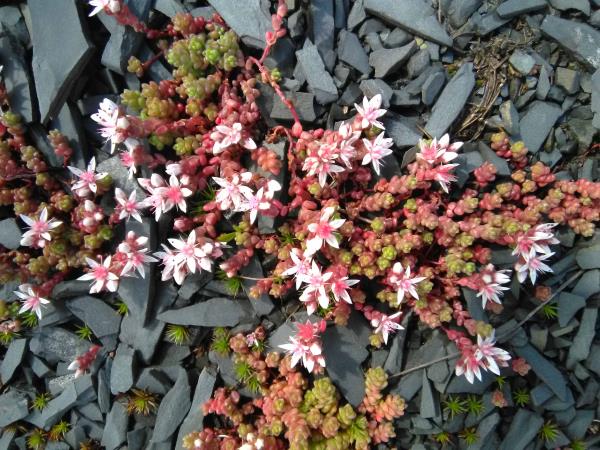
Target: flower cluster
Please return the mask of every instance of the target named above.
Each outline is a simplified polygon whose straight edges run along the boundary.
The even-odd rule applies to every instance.
[[[310,372],[318,373],[325,365],[325,361],[322,352],[322,344],[320,338],[320,334],[326,329],[326,322],[323,320],[318,323],[312,323],[308,320],[305,324],[296,323],[297,333],[295,336],[290,336],[289,343],[279,345],[279,347],[285,350],[291,357],[290,363],[292,368],[296,366],[301,360],[303,366]]]
[[[500,375],[500,367],[508,367],[508,362],[511,358],[509,354],[504,350],[495,346],[495,334],[493,330],[488,337],[477,336],[477,344],[475,345],[471,340],[460,333],[452,332],[448,332],[449,336],[456,344],[461,354],[460,358],[457,362],[455,370],[456,376],[464,375],[469,382],[473,383],[476,377],[480,382],[482,378],[481,371],[490,371],[496,375]]]

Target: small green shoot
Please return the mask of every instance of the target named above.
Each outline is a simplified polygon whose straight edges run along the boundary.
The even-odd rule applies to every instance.
[[[48,433],[48,439],[51,441],[58,441],[63,439],[64,435],[69,431],[70,425],[67,421],[61,420],[60,422],[51,427],[50,431]]]
[[[544,423],[540,429],[539,434],[540,439],[546,442],[552,442],[558,437],[559,433],[559,429],[557,425],[549,420]]]
[[[480,416],[484,411],[484,407],[483,400],[475,395],[473,394],[469,394],[466,400],[466,407],[468,412],[476,416]]]
[[[190,338],[190,334],[189,330],[186,326],[173,324],[168,324],[166,328],[166,336],[169,341],[177,345],[182,345],[188,342]]]
[[[466,403],[464,400],[460,400],[457,396],[449,396],[443,403],[444,407],[444,411],[448,412],[450,419],[454,418],[454,417],[467,411]]]
[[[520,407],[524,407],[525,406],[529,403],[530,399],[530,395],[527,389],[518,389],[513,392],[513,399],[516,405]]]
[[[122,300],[118,300],[116,303],[117,310],[118,314],[123,315],[121,316],[127,315],[129,311],[128,308],[127,304]]]
[[[233,297],[236,297],[242,288],[242,279],[236,276],[230,277],[222,270],[218,270],[216,275],[218,279],[224,283],[227,290]]]
[[[52,398],[50,393],[46,392],[36,395],[36,396],[32,402],[31,408],[37,410],[37,411],[41,411],[46,407],[48,403],[51,399]]]
[[[586,445],[583,441],[579,440],[574,440],[576,441],[571,442],[567,448],[571,450],[586,450]]]
[[[128,397],[127,405],[126,406],[128,414],[136,414],[144,416],[147,416],[155,412],[158,406],[157,397],[156,395],[144,389],[132,389]]]
[[[549,304],[545,304],[541,309],[540,312],[546,319],[551,320],[558,318],[558,306],[554,303],[547,303]]]
[[[21,323],[25,326],[29,328],[33,328],[37,326],[39,322],[38,316],[34,313],[30,311],[28,311],[21,316]]]
[[[475,427],[470,427],[472,428],[467,428],[462,431],[459,433],[459,437],[464,440],[467,445],[472,445],[476,443],[478,441],[479,437],[478,435]]]
[[[230,336],[229,332],[226,328],[218,327],[214,329],[212,338],[211,349],[217,353],[224,356],[228,355],[230,352],[229,342]]]
[[[41,450],[45,447],[46,441],[45,433],[43,430],[35,428],[29,435],[26,440],[26,445],[28,449],[33,450]]]
[[[82,340],[86,340],[91,341],[91,339],[93,335],[93,333],[90,327],[86,324],[83,326],[78,328],[76,331],[77,336]]]
[[[443,432],[434,435],[434,440],[443,446],[445,446],[451,443],[451,434],[445,431],[441,431]]]
[[[502,389],[505,385],[507,380],[506,377],[507,376],[502,376],[497,376],[495,381],[496,381],[497,384],[499,389]]]

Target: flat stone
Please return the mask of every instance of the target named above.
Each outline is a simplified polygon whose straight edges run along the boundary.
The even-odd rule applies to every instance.
[[[315,104],[314,106],[315,95],[311,93],[301,92],[296,92],[292,93],[286,92],[286,97],[290,99],[294,105],[301,121],[306,122],[314,122],[316,119]],[[270,117],[276,120],[284,120],[289,121],[293,120],[292,114],[278,96],[274,96]]]
[[[216,376],[208,369],[204,367],[198,379],[189,411],[182,423],[177,436],[176,445],[177,450],[183,450],[182,443],[183,437],[192,432],[201,429],[204,416],[202,409],[202,405],[211,398],[216,381]]]
[[[270,314],[274,307],[274,305],[269,295],[265,292],[256,298],[249,296],[250,290],[256,283],[256,281],[247,279],[242,279],[242,287],[250,299],[250,303],[257,316],[261,317]],[[254,278],[263,278],[264,274],[261,263],[255,255],[246,266],[240,271],[243,276]]]
[[[584,307],[586,303],[584,298],[574,294],[566,292],[561,292],[558,297],[557,301],[558,305],[558,319],[560,327],[565,327],[580,309]]]
[[[410,147],[416,145],[421,137],[421,134],[418,130],[415,122],[401,115],[389,112],[381,119],[386,129],[386,134],[393,139],[394,143],[397,147]]]
[[[561,87],[569,94],[573,94],[577,93],[580,87],[580,83],[581,77],[579,72],[566,68],[558,67],[555,72],[555,84]]]
[[[600,292],[600,270],[591,270],[585,272],[577,282],[571,293],[582,298],[587,299],[595,293]]]
[[[562,400],[567,399],[567,390],[566,381],[562,373],[548,360],[541,355],[533,346],[527,344],[523,346],[514,345],[514,352],[520,357],[524,358],[532,368],[536,375],[554,392],[556,396]]]
[[[272,30],[270,15],[261,6],[260,0],[249,0],[242,2],[235,0],[209,0],[208,2],[224,20],[227,24],[241,39],[248,46],[262,50],[265,46],[265,33]]]
[[[391,74],[395,74],[398,70],[418,48],[415,41],[411,41],[411,42],[399,48],[382,49],[371,52],[369,56],[369,63],[375,70],[374,76],[377,78],[384,78]]]
[[[472,384],[467,380],[465,376],[453,376],[448,384],[446,390],[446,394],[470,393],[471,394],[483,395],[496,380],[497,376],[489,371],[482,372],[482,381],[476,380]]]
[[[379,93],[382,97],[382,104],[385,109],[389,107],[391,98],[393,94],[393,91],[386,82],[380,79],[370,79],[368,80],[363,80],[360,84],[360,90],[362,91],[363,95],[370,99]]]
[[[130,178],[128,171],[123,165],[118,155],[115,155],[97,164],[97,172],[106,172],[110,174],[112,178],[114,187],[118,187],[125,191],[128,195],[133,190],[135,190],[137,194],[137,201],[143,200],[146,196],[145,191],[137,183],[133,177]]]
[[[509,62],[513,68],[525,76],[529,74],[535,65],[535,61],[533,57],[527,53],[520,50],[515,50],[509,59]]]
[[[547,14],[540,27],[542,32],[554,40],[569,51],[576,57],[590,67],[597,69],[600,68],[600,32],[587,24],[571,21]]]
[[[584,309],[579,327],[571,345],[569,351],[566,364],[567,368],[572,369],[576,362],[586,360],[590,352],[591,345],[595,335],[596,322],[598,314],[598,309],[595,307],[589,307]]]
[[[287,17],[287,28],[289,32],[289,36],[293,39],[305,35],[306,31],[306,16],[304,10],[298,10],[293,13]]]
[[[518,136],[520,133],[519,119],[519,115],[517,110],[512,101],[508,100],[500,106],[500,112],[504,128],[510,136]]]
[[[365,388],[364,379],[364,374],[361,368],[361,364],[368,357],[368,351],[359,342],[358,337],[350,328],[335,326],[327,329],[322,335],[323,347],[323,352],[326,362],[326,372],[339,389],[348,402],[355,406],[361,403],[364,397]]]
[[[17,249],[20,246],[20,242],[22,235],[21,231],[15,219],[11,218],[0,221],[0,245],[4,246],[6,249],[11,250]]]
[[[427,49],[421,49],[410,58],[406,66],[407,74],[408,78],[413,79],[417,77],[426,70],[430,66],[431,60],[429,52]]]
[[[209,6],[201,6],[203,7],[198,7],[191,10],[190,13],[194,17],[202,17],[208,20],[212,19],[216,11],[213,7]]]
[[[146,449],[149,444],[149,434],[150,430],[147,428],[139,428],[132,431],[127,432],[127,446],[128,450],[142,450]]]
[[[32,77],[31,77],[25,57],[25,50],[22,45],[15,37],[10,34],[0,35],[0,63],[3,67],[2,72],[2,78],[4,82],[12,110],[23,118],[25,122],[29,123],[36,119],[37,115],[33,100],[35,96]],[[3,14],[6,10],[6,6],[0,10],[0,20],[2,20]]]
[[[536,88],[536,98],[539,100],[545,100],[547,97],[551,88],[549,72],[543,64],[540,71]]]
[[[371,72],[371,68],[369,64],[369,57],[365,51],[357,35],[343,30],[339,33],[338,48],[338,59],[354,68],[363,74],[367,75]]]
[[[591,120],[583,119],[570,118],[567,123],[568,127],[572,134],[575,138],[580,147],[588,147],[591,145],[598,130],[593,124]]]
[[[438,392],[433,390],[431,384],[428,379],[424,371],[422,377],[423,377],[422,384],[420,408],[419,412],[421,418],[433,418],[441,416],[441,411],[439,397]]]
[[[468,450],[480,450],[488,447],[485,446],[490,442],[494,432],[500,423],[501,419],[500,415],[496,412],[487,416],[480,421],[477,427],[477,434],[479,437],[478,441],[472,444],[467,447]]]
[[[189,383],[187,374],[185,370],[180,369],[179,374],[175,383],[171,389],[164,397],[161,402],[156,415],[157,418],[151,441],[156,443],[167,441],[175,432],[190,410],[191,400],[190,401],[191,389]]]
[[[432,105],[446,82],[446,78],[443,72],[438,71],[429,75],[421,89],[421,97],[424,104],[428,106]]]
[[[478,149],[484,161],[486,161],[494,165],[497,170],[497,175],[502,176],[510,176],[512,173],[512,171],[508,165],[506,159],[500,157],[488,146],[484,142],[480,141],[478,144]]]
[[[450,24],[453,28],[457,29],[463,26],[467,21],[472,14],[480,7],[484,0],[454,0],[450,5],[448,9],[448,16]]]
[[[101,445],[108,450],[115,450],[126,441],[128,424],[128,415],[126,407],[120,401],[115,401],[110,412],[107,416],[103,434],[102,436]]]
[[[53,289],[51,297],[54,299],[63,299],[70,298],[78,296],[86,295],[89,291],[90,285],[89,281],[69,280],[57,284]]]
[[[331,76],[326,70],[322,59],[316,47],[307,39],[302,50],[296,51],[296,57],[309,86],[310,91],[315,95],[317,102],[324,105],[337,100],[338,96],[337,89]]]
[[[90,327],[95,336],[99,338],[118,333],[121,321],[121,317],[116,311],[103,301],[91,296],[85,296],[72,299],[66,303],[68,309],[78,318]]]
[[[413,36],[401,28],[394,28],[383,40],[384,47],[389,48],[394,48],[402,46],[408,43],[413,40]]]
[[[15,339],[10,344],[0,365],[0,379],[5,386],[8,383],[21,363],[25,354],[27,347],[27,339]]]
[[[156,0],[154,5],[154,9],[171,18],[173,18],[176,14],[185,13],[188,11],[186,9],[179,0]]]
[[[117,348],[115,356],[112,365],[110,375],[110,386],[112,394],[115,395],[128,391],[133,386],[134,382],[135,358],[134,349],[126,344],[120,343]]]
[[[312,20],[312,31],[311,36],[314,43],[322,57],[324,61],[328,59],[329,55],[333,56],[335,33],[334,0],[310,0],[309,13]],[[329,64],[326,65],[331,68]]]
[[[44,0],[29,0],[28,4],[31,17],[33,55],[32,66],[35,82],[41,119],[43,123],[57,114],[91,57],[93,52],[93,47],[83,28],[75,0],[58,0],[51,2]],[[46,25],[52,23],[52,28]],[[63,38],[69,36],[68,40]]]
[[[565,430],[566,434],[573,440],[582,439],[584,437],[596,415],[594,410],[578,410],[576,413],[575,418],[570,422]]]
[[[66,363],[70,363],[78,356],[86,352],[92,346],[89,342],[79,339],[76,335],[61,328],[52,327],[54,328],[43,328],[33,334],[29,347],[34,354],[44,359],[51,364],[55,364],[61,361]]]
[[[520,120],[520,128],[522,138],[530,153],[537,153],[545,141],[557,120],[562,114],[561,109],[557,106],[551,103],[539,101],[534,101],[529,108],[527,112]]]
[[[588,0],[549,0],[553,8],[563,11],[572,10],[576,10],[580,11],[587,16],[591,15],[590,14],[590,4]]]
[[[495,12],[502,18],[509,19],[524,14],[545,9],[547,6],[547,0],[507,0],[499,5]]]
[[[471,18],[474,30],[475,33],[480,36],[485,36],[496,30],[500,27],[507,23],[510,19],[506,18],[502,18],[497,14],[495,10],[491,10],[486,14],[482,16],[477,13],[474,14]]]
[[[12,6],[10,5],[0,7],[0,34],[6,33],[11,34],[16,37],[20,44],[27,48],[30,43],[30,38],[28,28],[24,17],[17,5]]]
[[[347,25],[346,25],[349,30],[353,29],[362,23],[367,17],[364,7],[364,2],[365,1],[361,0],[354,1],[347,18]]]
[[[94,421],[101,422],[104,420],[103,415],[98,406],[97,403],[91,403],[77,407],[77,412],[80,413],[89,419]]]
[[[394,0],[365,0],[365,9],[370,13],[383,19],[384,20],[433,42],[450,47],[453,43],[452,39],[443,27],[437,20],[435,11],[429,4],[422,0],[404,0],[401,2]]]
[[[7,393],[0,395],[0,427],[4,427],[8,425],[24,418],[29,414],[28,398],[24,393],[10,389]]]
[[[536,436],[544,421],[543,417],[535,413],[523,408],[518,408],[516,413],[512,418],[511,425],[498,450],[523,450]]]
[[[183,308],[175,310],[169,310],[158,314],[157,318],[163,322],[175,324],[211,327],[232,327],[237,325],[245,319],[253,319],[254,313],[248,300],[243,299],[235,300],[217,297]]]
[[[433,137],[441,138],[458,117],[463,110],[470,95],[475,85],[475,80],[472,63],[464,63],[450,81],[446,85],[432,109],[432,112],[425,128],[428,133]]]
[[[585,248],[579,250],[576,255],[576,259],[577,263],[581,269],[596,269],[600,268],[600,243],[592,246]]]

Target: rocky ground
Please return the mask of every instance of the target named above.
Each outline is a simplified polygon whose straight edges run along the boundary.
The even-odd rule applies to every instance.
[[[446,132],[466,143],[460,169],[465,175],[486,161],[495,164],[500,175],[511,175],[508,165],[489,148],[489,133],[504,129],[513,140],[523,139],[531,154],[552,167],[557,176],[598,180],[597,135],[600,123],[600,0],[287,0],[289,37],[279,42],[267,65],[281,69],[283,90],[294,99],[301,119],[308,124],[333,127],[362,96],[381,95],[390,112],[385,117],[386,130],[395,141],[397,161],[384,166],[384,176],[394,175],[409,159],[422,135],[440,136]],[[105,449],[180,449],[182,436],[201,427],[202,415],[199,406],[211,396],[215,384],[235,381],[231,361],[206,349],[213,326],[249,331],[261,321],[271,333],[270,344],[274,347],[290,335],[287,313],[266,295],[251,302],[244,299],[253,282],[245,282],[235,301],[223,282],[205,275],[187,278],[179,289],[172,281],[160,283],[154,275],[122,280],[116,298],[90,297],[87,282],[69,281],[58,284],[38,329],[11,342],[2,355],[0,370],[0,449],[27,447],[25,429],[48,429],[64,418],[71,426],[63,441],[48,443],[47,449],[79,448],[80,443],[93,438]],[[592,448],[599,444],[600,352],[597,321],[600,286],[600,241],[561,234],[562,250],[545,285],[555,288],[577,275],[558,295],[555,311],[536,315],[507,339],[515,355],[525,358],[532,368],[524,383],[531,397],[526,407],[515,406],[511,384],[490,376],[472,385],[453,375],[453,362],[442,362],[394,379],[391,389],[409,402],[406,415],[397,422],[397,440],[390,448],[441,448],[435,437],[446,431],[453,436],[465,429],[475,429],[478,440],[455,439],[460,448],[504,449],[565,448],[577,440]],[[52,164],[61,165],[46,139],[47,130],[58,128],[70,141],[78,167],[95,154],[101,171],[110,172],[117,186],[137,190],[118,160],[99,139],[95,123],[89,118],[104,97],[115,98],[125,88],[139,89],[139,80],[125,70],[130,55],[146,60],[153,54],[143,37],[103,13],[87,19],[87,2],[72,0],[6,1],[0,8],[0,64],[12,107],[28,124],[29,135]],[[409,316],[404,321],[406,330],[395,335],[387,349],[368,351],[369,326],[357,319],[350,332],[323,336],[328,373],[349,402],[359,396],[364,367],[382,366],[393,374],[453,352],[443,335],[424,328]],[[251,50],[258,53],[270,24],[267,0],[129,0],[128,5],[140,18],[159,25],[182,10],[206,17],[218,12]],[[497,324],[499,335],[525,317],[536,303],[531,292],[516,289]],[[66,366],[92,345],[74,332],[86,324],[103,350],[90,373],[76,379]],[[160,401],[155,415],[129,415],[121,399],[133,389],[148,389]],[[267,124],[290,123],[291,115],[270,88],[262,87],[261,108]],[[450,396],[466,399],[467,393],[482,397],[484,409],[480,414],[464,411],[452,416],[447,407]],[[0,244],[8,249],[18,247],[21,233],[13,218],[0,221]],[[168,323],[190,326],[191,336],[182,346],[171,342],[165,332]],[[50,393],[53,398],[41,413],[29,408],[37,391]],[[150,67],[149,77],[157,81],[172,76],[161,59]],[[128,226],[155,240],[167,231],[130,222]],[[550,443],[539,438],[539,432],[549,421],[557,426],[558,434]],[[473,316],[480,320],[488,320],[478,301],[467,298]],[[500,409],[492,404],[492,392],[500,388],[509,405]],[[513,263],[509,252],[495,252],[493,262],[500,267]],[[256,258],[243,275],[262,277],[261,261]],[[0,291],[0,298],[12,301],[15,284],[5,284]],[[120,315],[115,308],[117,298],[128,306],[128,314]]]

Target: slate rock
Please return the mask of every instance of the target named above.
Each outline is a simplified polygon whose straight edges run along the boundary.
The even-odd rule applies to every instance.
[[[590,67],[597,69],[600,68],[600,32],[587,24],[571,21],[547,14],[540,27],[542,32],[554,40],[560,45],[572,53],[576,57]]]
[[[176,310],[169,310],[158,314],[157,318],[164,322],[175,324],[211,327],[232,327],[237,325],[244,320],[252,319],[254,315],[252,308],[248,300],[241,299],[237,300],[233,300],[226,298],[213,298],[200,303]]]
[[[227,24],[241,39],[245,44],[253,48],[262,49],[265,47],[265,35],[267,31],[271,31],[271,20],[268,11],[263,10],[260,0],[246,0],[242,2],[235,0],[209,0],[208,2],[224,20]]]
[[[567,368],[572,369],[576,362],[585,360],[589,355],[592,342],[595,336],[596,323],[598,315],[598,307],[589,307],[584,309],[579,327],[571,345],[569,351],[566,364]]]
[[[79,339],[78,336],[61,328],[54,327],[50,328],[42,328],[38,331],[34,332],[29,345],[30,350],[36,355],[44,359],[51,364],[55,364],[60,361],[67,363],[71,362],[78,356],[86,352],[92,346],[89,342]]]
[[[499,424],[501,420],[500,416],[497,412],[493,412],[495,413],[489,415],[482,419],[479,423],[477,427],[477,434],[479,438],[475,443],[468,446],[466,450],[479,450],[485,448],[486,443],[489,443],[490,436],[495,430]]]
[[[369,57],[366,53],[357,35],[353,33],[342,30],[339,35],[338,46],[338,56],[339,60],[351,66],[363,74],[367,75],[371,72],[371,68],[369,64]]]
[[[457,29],[464,25],[472,14],[480,7],[484,0],[453,0],[448,9],[448,16],[450,23],[453,27]]]
[[[27,339],[15,339],[10,344],[0,365],[0,379],[5,386],[8,383],[21,363],[25,354],[27,347]]]
[[[386,48],[394,48],[402,46],[409,43],[413,40],[413,36],[401,28],[395,28],[383,39],[383,43]]]
[[[369,63],[375,70],[374,76],[377,78],[384,78],[391,74],[395,74],[398,70],[418,48],[415,41],[411,41],[411,42],[401,47],[395,48],[377,50],[370,53],[369,58]]]
[[[183,450],[182,443],[183,437],[194,431],[198,431],[202,424],[204,416],[202,409],[202,405],[211,398],[216,381],[216,376],[208,369],[204,367],[198,379],[189,411],[182,423],[177,436],[176,445],[177,450]]]
[[[535,65],[535,61],[533,57],[527,53],[520,50],[515,50],[509,58],[509,62],[513,68],[523,75],[525,76],[529,74]]]
[[[404,0],[401,2],[394,0],[365,0],[365,7],[366,11],[410,32],[420,36],[430,41],[443,45],[451,47],[453,43],[452,39],[443,27],[438,21],[434,10],[429,4],[422,0]]]
[[[311,93],[301,92],[296,92],[292,93],[286,93],[286,97],[293,102],[299,117],[302,122],[314,122],[316,119],[315,104],[314,106],[315,95]],[[270,115],[271,119],[291,121],[293,118],[288,108],[284,104],[278,96],[273,97],[273,103]]]
[[[595,417],[595,411],[591,410],[578,410],[576,413],[575,418],[569,423],[567,427],[564,431],[572,440],[583,439],[588,429]]]
[[[110,386],[112,394],[115,395],[128,391],[133,386],[134,382],[135,359],[134,350],[133,348],[123,343],[120,343],[117,348],[110,372]]]
[[[7,249],[12,250],[16,249],[20,246],[20,242],[22,235],[21,231],[15,219],[11,218],[0,221],[0,245],[4,246]]]
[[[524,14],[545,9],[547,6],[547,0],[507,0],[499,5],[495,12],[502,18],[509,19]]]
[[[432,112],[425,128],[428,133],[433,137],[440,138],[446,132],[461,113],[475,85],[475,80],[472,63],[463,63],[460,68],[446,85],[432,109]]]
[[[446,82],[446,78],[443,72],[437,71],[429,75],[429,76],[423,84],[421,91],[421,97],[424,104],[428,106],[432,105]]]
[[[123,190],[128,194],[133,190],[135,190],[137,195],[137,201],[143,200],[146,196],[145,191],[137,183],[134,177],[130,178],[128,171],[122,164],[119,156],[115,155],[97,164],[97,172],[106,172],[110,174],[112,178],[114,187],[117,187]]]
[[[353,3],[347,18],[347,27],[350,31],[356,27],[367,18],[367,16],[364,7],[364,0],[355,0]]]
[[[548,71],[543,64],[540,71],[536,88],[536,98],[539,100],[545,100],[547,97],[551,88],[550,79],[550,75],[549,77]]]
[[[132,431],[127,432],[127,446],[128,450],[143,450],[148,447],[149,433],[149,428],[139,428]]]
[[[16,391],[11,389],[0,396],[0,427],[4,427],[25,417],[29,414],[28,397],[22,392]]]
[[[577,10],[588,16],[590,15],[590,4],[588,0],[549,0],[553,8],[563,11],[572,10]]]
[[[364,397],[365,387],[364,380],[364,376],[361,366],[362,362],[367,358],[368,352],[365,347],[359,344],[358,337],[350,328],[334,326],[327,329],[322,335],[323,347],[323,353],[327,362],[326,371],[330,378],[339,389],[348,402],[355,406],[361,403]]]
[[[309,12],[312,22],[312,40],[325,62],[330,56],[334,56],[333,51],[334,46],[335,30],[334,7],[334,0],[310,0]],[[328,64],[325,65],[332,67]]]
[[[269,295],[265,292],[256,298],[249,296],[250,290],[255,284],[255,280],[242,279],[242,287],[250,299],[250,303],[257,316],[264,316],[269,314],[273,310],[274,305]],[[261,263],[255,255],[246,266],[240,271],[243,276],[255,278],[263,278],[264,274]]]
[[[89,419],[94,421],[101,422],[103,421],[103,415],[97,403],[87,403],[89,404],[79,406],[77,409],[77,412],[80,413]]]
[[[470,20],[471,24],[473,28],[473,32],[480,36],[485,36],[496,30],[500,27],[507,23],[511,19],[507,18],[502,18],[497,14],[495,10],[489,10],[487,14],[481,15],[478,12],[474,13]]]
[[[11,34],[17,39],[19,43],[25,47],[28,47],[30,43],[30,38],[28,28],[22,13],[17,5],[12,6],[10,5],[0,7],[0,34],[5,33]]]
[[[539,101],[534,101],[520,121],[520,127],[522,139],[530,153],[537,153],[545,141],[557,120],[562,114],[561,109],[552,103]]]
[[[591,270],[585,272],[577,282],[571,293],[577,296],[579,296],[585,299],[589,298],[592,295],[600,291],[600,270]]]
[[[478,144],[478,149],[484,161],[491,162],[497,170],[497,175],[502,176],[510,176],[512,172],[506,160],[506,159],[500,157],[487,145],[483,142],[481,140]]]
[[[301,8],[288,16],[287,21],[287,27],[290,38],[294,39],[305,34],[306,22],[305,12]]]
[[[37,111],[34,105],[35,93],[33,87],[33,81],[30,74],[25,56],[25,50],[15,37],[10,34],[0,34],[0,64],[3,68],[1,73],[11,105],[11,109],[22,117],[27,124],[37,118]],[[3,20],[3,15],[7,7],[5,7],[0,10],[0,21]]]
[[[102,436],[101,445],[108,450],[113,450],[117,448],[126,441],[128,422],[128,415],[126,407],[120,401],[115,401],[110,412],[107,416],[103,434]]]
[[[427,49],[420,49],[416,54],[412,55],[408,62],[406,66],[408,78],[412,79],[415,78],[425,71],[430,65],[430,55]]]
[[[576,255],[576,259],[577,263],[581,269],[596,269],[600,268],[600,243],[592,246],[585,248],[579,250]]]
[[[540,415],[523,408],[519,408],[516,413],[512,418],[511,425],[498,450],[523,450],[536,436],[544,421],[544,420]]]
[[[422,377],[423,377],[422,384],[420,408],[419,412],[421,418],[433,418],[441,416],[441,411],[439,397],[437,391],[433,391],[431,384],[428,379],[424,370]]]
[[[116,334],[119,332],[121,317],[116,311],[103,301],[91,296],[83,296],[71,300],[66,303],[67,307],[73,314],[91,328],[94,335],[99,338],[110,335]]]
[[[404,349],[408,326],[412,314],[408,313],[402,320],[401,324],[404,328],[397,331],[391,338],[391,342],[388,355],[383,366],[387,373],[394,373],[399,372],[402,368]]]
[[[75,0],[57,0],[50,2],[43,0],[29,0],[28,4],[31,17],[33,54],[32,65],[41,119],[43,123],[56,115],[62,106],[92,55],[93,46],[88,39],[82,26]],[[54,26],[46,26],[51,22]],[[70,36],[66,40],[63,36]]]
[[[528,344],[520,346],[514,344],[514,338],[512,338],[515,353],[520,357],[524,358],[532,368],[536,375],[554,392],[556,396],[562,400],[566,399],[568,394],[567,391],[566,381],[563,375],[550,361],[545,358],[532,346]]]
[[[186,8],[182,5],[180,1],[176,0],[155,0],[154,7],[156,10],[171,18],[173,18],[176,14],[183,13],[187,12]]]
[[[555,72],[555,81],[556,85],[560,86],[569,94],[574,94],[578,92],[580,85],[580,81],[581,77],[579,72],[566,68],[558,67]]]
[[[390,103],[391,98],[393,94],[392,90],[387,83],[380,79],[370,79],[368,80],[363,80],[360,84],[360,90],[362,91],[363,95],[370,99],[379,93],[382,97],[382,104],[383,108],[388,108]]]
[[[191,391],[186,371],[180,368],[178,377],[174,385],[171,389],[164,397],[161,402],[156,415],[157,418],[152,437],[152,442],[157,443],[167,441],[175,432],[189,411],[191,403],[190,397]]]
[[[191,10],[190,13],[193,17],[202,17],[208,20],[212,19],[213,16],[216,11],[213,7],[209,6],[200,6],[202,7],[198,7]]]
[[[418,130],[415,122],[401,115],[389,112],[381,119],[386,129],[386,134],[393,139],[394,143],[397,147],[409,147],[417,144],[422,134]]]
[[[296,60],[295,57],[295,46],[292,40],[288,36],[277,40],[276,44],[272,48],[269,54],[265,60],[265,65],[273,70],[276,66],[284,77],[291,77],[293,72]]]
[[[562,327],[568,326],[567,325],[577,312],[580,309],[584,307],[586,303],[584,298],[574,294],[562,291],[559,295],[557,300],[558,306],[558,317],[559,325]]]
[[[500,106],[500,112],[504,128],[510,136],[518,136],[520,133],[519,119],[519,115],[517,110],[512,101],[508,100]]]
[[[274,331],[270,334],[268,341],[268,347],[273,351],[283,352],[279,347],[279,346],[288,342],[290,336],[295,335],[297,331],[295,326],[289,322],[285,322]]]
[[[338,96],[337,89],[330,74],[326,71],[324,63],[316,47],[307,39],[302,49],[296,52],[298,63],[307,81],[310,91],[315,95],[316,101],[323,105],[336,101]]]

